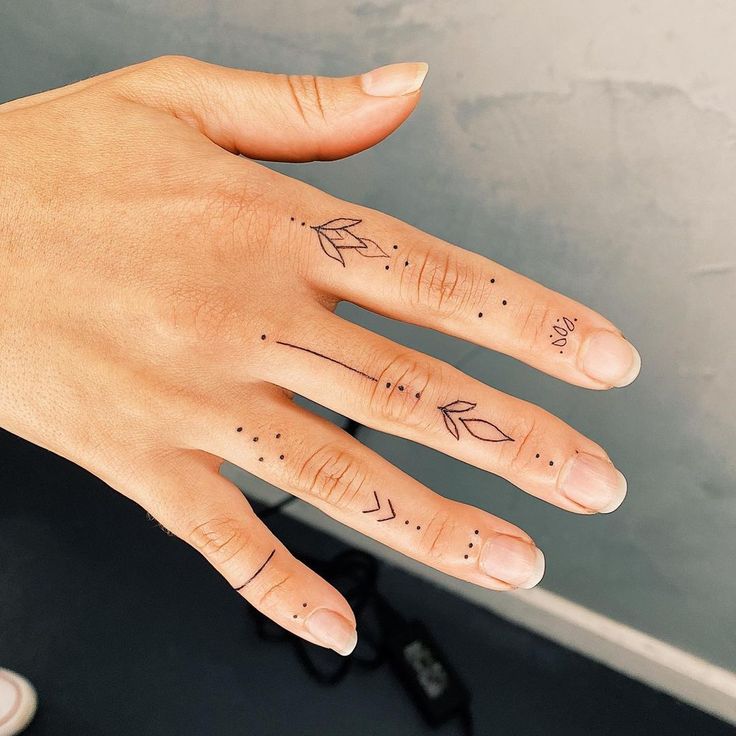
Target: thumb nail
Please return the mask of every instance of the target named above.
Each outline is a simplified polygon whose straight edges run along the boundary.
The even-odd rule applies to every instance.
[[[326,608],[320,608],[311,613],[305,622],[306,628],[318,641],[345,657],[352,652],[357,642],[357,634],[354,626],[349,621],[339,614]]]
[[[413,62],[411,63],[401,63],[384,66],[363,74],[360,78],[361,86],[365,93],[373,96],[390,97],[407,95],[418,91],[421,87],[428,71],[428,65],[423,62]]]

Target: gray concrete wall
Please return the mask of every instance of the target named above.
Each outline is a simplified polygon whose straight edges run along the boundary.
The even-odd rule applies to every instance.
[[[548,554],[545,586],[576,601],[736,671],[736,464],[734,460],[736,386],[736,11],[730,2],[673,0],[622,3],[617,0],[496,1],[294,0],[284,3],[225,0],[37,1],[0,2],[0,100],[23,95],[163,53],[182,53],[229,65],[278,71],[349,74],[395,60],[427,60],[431,67],[421,108],[401,131],[376,149],[343,162],[280,168],[345,198],[385,210],[435,234],[492,257],[598,309],[619,324],[643,355],[644,368],[634,387],[605,394],[576,390],[507,359],[429,332],[386,321],[349,308],[342,313],[406,343],[454,362],[472,375],[544,406],[603,444],[629,479],[629,500],[612,518],[576,518],[517,492],[505,482],[421,447],[369,432],[367,441],[409,472],[441,492],[503,515],[533,533]]]

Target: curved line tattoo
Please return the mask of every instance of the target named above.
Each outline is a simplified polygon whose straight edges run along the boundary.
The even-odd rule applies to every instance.
[[[247,581],[240,586],[234,588],[235,591],[239,591],[246,587],[250,583],[259,575],[268,564],[276,553],[274,548],[263,563],[254,573]]]
[[[308,348],[283,341],[277,340],[277,344],[306,352],[341,366],[374,382],[378,382],[378,379],[366,373],[343,362],[331,357]]]
[[[357,235],[351,229],[360,224],[363,220],[354,218],[337,218],[316,226],[310,226],[317,234],[321,248],[326,255],[346,267],[343,250],[352,250],[365,258],[389,258],[388,254],[374,241]]]
[[[514,441],[514,439],[504,432],[496,424],[484,419],[469,417],[457,416],[456,418],[470,435],[480,440],[488,442],[499,442]],[[465,414],[475,409],[478,404],[462,400],[457,400],[446,405],[437,407],[442,414],[445,425],[448,431],[456,440],[460,441],[460,429],[453,415]]]

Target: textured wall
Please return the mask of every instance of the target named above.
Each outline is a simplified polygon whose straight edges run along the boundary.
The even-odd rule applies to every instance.
[[[504,358],[432,333],[409,328],[347,308],[344,313],[411,345],[454,361],[472,375],[551,409],[605,446],[629,479],[629,500],[613,517],[579,519],[515,492],[507,483],[425,449],[369,432],[365,439],[411,473],[442,492],[505,516],[532,532],[547,552],[549,589],[736,670],[736,574],[736,466],[735,462],[736,308],[736,14],[731,2],[670,0],[622,3],[617,0],[506,1],[294,0],[282,3],[227,0],[0,2],[0,100],[22,95],[162,53],[185,53],[225,64],[281,71],[348,74],[394,60],[425,59],[431,67],[421,108],[400,132],[376,149],[344,162],[283,168],[340,196],[386,210],[440,236],[490,256],[596,308],[620,324],[645,361],[640,379],[629,389],[602,394],[573,389]]]

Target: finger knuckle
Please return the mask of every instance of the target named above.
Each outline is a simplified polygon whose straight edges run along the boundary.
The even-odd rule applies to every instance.
[[[380,373],[377,381],[371,384],[368,405],[369,414],[391,424],[399,423],[414,429],[426,430],[428,421],[426,406],[434,407],[434,397],[440,394],[439,388],[445,381],[439,370],[432,367],[430,360],[411,354],[401,354],[394,357]]]
[[[184,73],[192,69],[200,63],[195,59],[186,55],[166,54],[154,58],[145,63],[144,68],[158,73],[175,74],[179,74]]]
[[[405,298],[411,306],[419,310],[430,311],[444,317],[451,317],[464,309],[477,290],[477,279],[473,268],[453,253],[438,254],[430,251],[424,254],[419,260],[416,267],[405,271],[409,275],[403,280],[402,287]]]
[[[336,508],[347,508],[364,487],[367,481],[368,473],[362,462],[350,452],[334,444],[327,444],[309,455],[296,474],[295,483],[298,490],[308,496],[322,501]]]
[[[536,420],[532,417],[528,424],[515,433],[513,443],[506,443],[512,446],[509,449],[508,466],[512,474],[516,476],[524,472],[528,469],[530,462],[530,449],[534,444],[536,436]]]
[[[326,91],[320,78],[313,75],[286,75],[286,81],[294,101],[295,107],[306,125],[310,127],[323,126],[327,119],[327,108]]]
[[[439,511],[432,518],[423,532],[421,543],[422,552],[426,558],[433,559],[439,559],[448,555],[452,550],[454,535],[455,524],[452,518],[447,512]]]
[[[256,601],[251,601],[260,611],[277,610],[280,608],[280,600],[283,596],[284,588],[292,578],[289,574],[276,580],[269,581],[256,595]]]
[[[527,350],[537,349],[540,343],[551,330],[550,324],[554,322],[552,306],[547,302],[531,300],[523,307],[520,315],[519,340],[522,347]]]
[[[249,543],[247,534],[241,523],[228,516],[217,516],[195,526],[190,530],[185,540],[215,566],[222,566],[238,556],[246,552]]]
[[[362,463],[350,452],[334,444],[328,444],[311,453],[298,471],[296,478],[297,489],[308,496],[322,501],[336,508],[347,508],[364,487],[369,473]]]

